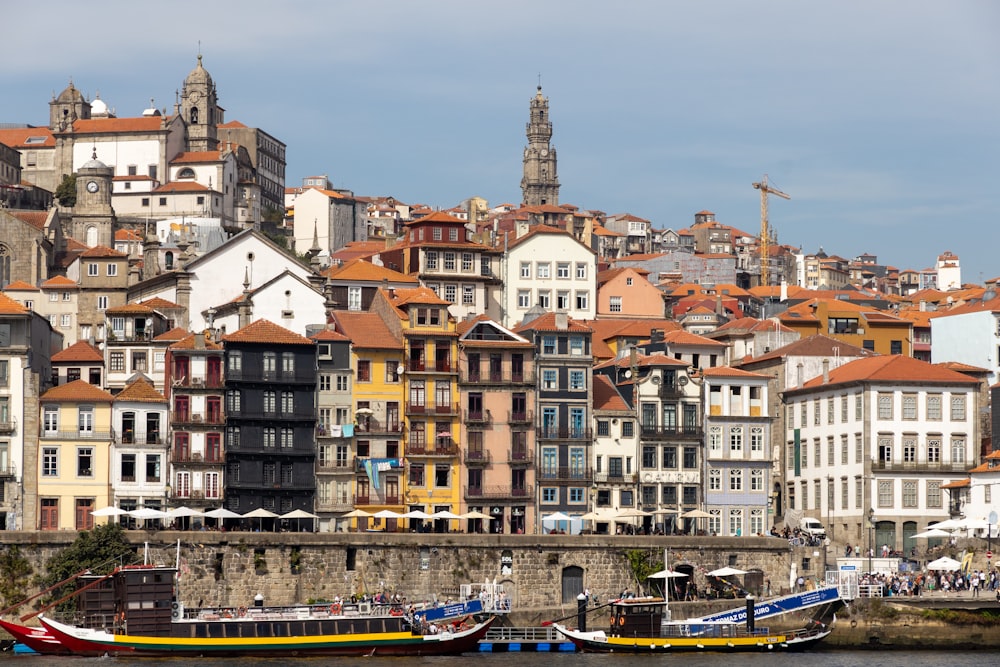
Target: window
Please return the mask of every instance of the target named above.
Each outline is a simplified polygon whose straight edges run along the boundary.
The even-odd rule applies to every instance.
[[[966,421],[966,396],[962,394],[951,396],[951,421]]]
[[[570,309],[570,296],[568,291],[558,291],[556,294],[556,309],[565,311]]]
[[[835,465],[835,455],[834,440],[833,436],[827,436],[827,465],[831,466]]]
[[[960,437],[953,437],[951,443],[952,459],[952,463],[964,463],[966,458],[965,445],[966,442],[964,438]]]
[[[542,353],[546,355],[552,355],[556,354],[556,336],[544,336],[542,340]]]
[[[439,227],[432,227],[432,240],[437,241],[442,240],[442,229]]]
[[[893,398],[892,394],[880,393],[878,396],[878,418],[881,420],[893,420]]]
[[[95,277],[99,275],[99,265],[96,263],[87,263],[87,275],[91,277]]]
[[[939,436],[937,437],[928,437],[927,442],[927,462],[936,464],[941,462],[941,440]]]
[[[738,492],[743,490],[743,471],[739,469],[733,469],[729,471],[729,485],[730,491]]]
[[[763,456],[764,452],[764,431],[763,427],[755,426],[750,428],[750,454],[756,458]]]
[[[764,490],[764,473],[763,469],[757,468],[750,469],[750,491],[759,492]]]
[[[437,270],[438,266],[438,253],[434,251],[428,251],[426,254],[426,264],[427,270]]]
[[[89,478],[94,476],[94,449],[91,447],[79,447],[77,450],[77,476]]]
[[[576,303],[576,310],[589,310],[589,292],[585,291],[578,291],[575,293]]]
[[[915,480],[902,480],[902,504],[904,508],[914,508],[918,507],[918,482]]]
[[[531,304],[531,291],[522,289],[517,291],[517,307],[523,309],[530,308]]]
[[[81,406],[78,410],[78,430],[80,437],[93,437],[94,433],[94,408],[91,406]]]
[[[462,253],[462,272],[471,272],[473,267],[473,257],[472,253]]]
[[[226,394],[226,408],[229,413],[241,413],[241,392],[238,390],[229,390]]]
[[[848,403],[847,394],[840,396],[840,419],[841,423],[846,423],[848,420]]]
[[[917,394],[903,394],[902,399],[902,420],[917,420]]]
[[[587,265],[584,263],[576,263],[575,267],[576,275],[576,279],[586,279],[587,275]]]
[[[743,448],[743,428],[740,426],[735,426],[730,428],[730,454],[733,456],[742,456]]]
[[[344,374],[336,375],[336,390],[339,392],[344,392],[349,391],[349,376]]]
[[[903,463],[916,463],[916,437],[904,435],[902,441]]]
[[[577,391],[582,391],[586,389],[585,375],[583,370],[571,370],[569,375],[570,383],[570,390]]]
[[[544,309],[549,309],[551,306],[550,290],[539,290],[538,293],[537,305]]]
[[[855,420],[858,421],[862,420],[863,416],[863,392],[858,392],[855,396]]]
[[[926,483],[926,492],[927,500],[926,500],[928,509],[933,508],[942,508],[941,480],[928,480]]]
[[[556,277],[559,279],[568,279],[570,276],[570,265],[567,261],[566,263],[561,262],[556,264]]]
[[[449,229],[449,240],[453,242],[458,241],[458,229],[454,227]]]
[[[742,536],[743,512],[742,508],[731,508],[729,512],[729,534],[732,536]]]
[[[121,480],[124,482],[136,482],[137,455],[125,453],[121,457]]]
[[[894,504],[893,480],[879,480],[877,492],[878,494],[877,500],[879,508],[892,508]]]
[[[890,340],[890,355],[902,355],[902,340]]]
[[[656,447],[651,445],[643,445],[641,452],[641,465],[643,469],[656,469]]]
[[[520,262],[520,278],[531,278],[531,266],[530,262]]]
[[[623,420],[622,423],[621,433],[623,438],[634,438],[634,422],[630,420]]]
[[[112,372],[125,372],[125,352],[111,352],[109,356],[109,370]]]
[[[941,394],[928,394],[926,397],[926,419],[929,420],[940,421],[942,418],[942,398]]]
[[[627,277],[626,280],[626,286],[632,286],[633,284],[633,278],[631,277]]]
[[[362,288],[358,286],[348,286],[348,311],[360,311],[362,308]]]
[[[845,434],[841,434],[841,445],[840,443],[841,452],[840,461],[841,465],[849,465],[849,451],[848,436]]]
[[[556,503],[558,498],[557,489],[552,487],[543,487],[541,490],[541,502],[547,504],[552,504]]]
[[[833,424],[835,420],[835,412],[834,397],[827,397],[827,424]]]
[[[44,447],[42,450],[42,477],[55,477],[59,476],[59,470],[58,461],[59,449],[56,447]]]
[[[146,454],[146,483],[150,482],[159,483],[161,480],[161,457],[157,454]]]
[[[445,284],[445,290],[444,299],[450,303],[457,303],[457,285],[453,284]]]
[[[445,252],[444,255],[444,270],[451,272],[455,271],[456,267],[456,254],[453,252]]]
[[[118,265],[110,262],[107,266],[107,277],[113,277],[117,276],[118,272]]]
[[[542,388],[546,390],[553,390],[558,389],[558,377],[557,370],[553,369],[543,369],[542,374]]]
[[[357,375],[356,382],[371,382],[371,361],[366,359],[358,359]]]
[[[536,277],[540,279],[550,279],[550,263],[537,263],[536,268]]]
[[[609,312],[616,313],[622,312],[622,296],[609,296]]]
[[[327,392],[331,390],[331,376],[327,374],[321,374],[319,377],[319,391]]]
[[[722,474],[720,469],[710,469],[708,474],[709,482],[709,491],[721,491],[721,482]]]
[[[608,420],[597,420],[597,436],[601,437],[605,437],[610,435],[610,426]],[[600,460],[600,457],[597,458]]]
[[[697,448],[693,446],[685,446],[683,450],[683,468],[688,470],[698,469],[697,460]]]
[[[462,304],[470,306],[475,304],[475,300],[474,285],[463,285]]]
[[[813,425],[817,426],[821,425],[821,416],[820,399],[816,398],[813,402]]]

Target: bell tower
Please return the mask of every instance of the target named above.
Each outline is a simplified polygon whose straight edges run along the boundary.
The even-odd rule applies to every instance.
[[[113,228],[115,220],[115,212],[111,205],[113,170],[97,158],[97,150],[95,145],[91,160],[80,167],[76,173],[77,193],[76,204],[73,209],[69,236],[89,247],[102,246],[113,247]]]
[[[523,176],[521,184],[523,203],[528,206],[545,204],[558,205],[559,184],[557,174],[557,165],[556,150],[550,146],[552,131],[552,124],[549,118],[549,106],[548,99],[542,95],[541,85],[539,85],[536,94],[530,103],[530,115],[526,130],[528,145],[524,150],[523,165]]]
[[[218,146],[218,137],[217,126],[224,123],[224,110],[218,106],[217,90],[211,76],[203,67],[201,54],[198,54],[196,68],[190,72],[185,80],[181,93],[181,113],[187,128],[187,150],[197,152],[216,150]]]

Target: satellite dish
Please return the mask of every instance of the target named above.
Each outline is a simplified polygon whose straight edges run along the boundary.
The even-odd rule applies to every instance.
[[[651,382],[654,384],[659,384],[660,382],[660,377],[657,375],[655,375],[651,377]]]
[[[399,365],[398,365],[396,369],[396,373],[397,375],[401,375],[403,374],[405,369],[403,365],[401,364]]]
[[[632,376],[632,371],[630,370],[625,370],[624,372],[624,376],[626,379],[630,379]]]
[[[678,383],[681,387],[687,384],[689,380],[690,379],[686,376],[682,376],[678,378]]]

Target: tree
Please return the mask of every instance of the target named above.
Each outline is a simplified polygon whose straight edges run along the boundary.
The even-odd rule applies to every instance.
[[[642,588],[650,575],[663,569],[664,565],[662,560],[657,560],[649,551],[638,549],[632,549],[624,552],[627,567],[630,577],[636,584],[637,590]]]
[[[30,561],[21,554],[20,548],[16,545],[11,545],[6,549],[0,552],[0,599],[4,608],[8,607],[28,597],[27,586],[34,572]]]
[[[56,189],[55,194],[59,201],[59,205],[63,207],[70,208],[74,207],[76,203],[77,184],[75,175],[64,175],[62,181]]]
[[[40,581],[43,587],[52,586],[84,570],[90,570],[91,573],[101,575],[110,573],[116,566],[134,563],[137,556],[134,548],[125,538],[124,532],[118,523],[108,523],[87,531],[81,531],[74,542],[49,559],[46,566],[47,572]],[[73,581],[68,583],[50,592],[45,602],[51,602],[71,593],[77,587]],[[75,603],[67,602],[66,607],[72,608]]]

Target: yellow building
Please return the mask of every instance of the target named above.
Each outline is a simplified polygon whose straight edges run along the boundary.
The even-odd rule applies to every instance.
[[[404,453],[408,470],[403,500],[408,510],[421,510],[429,514],[439,511],[449,511],[457,515],[461,512],[460,455],[459,439],[460,415],[458,381],[457,329],[455,319],[449,315],[449,302],[439,297],[429,288],[421,287],[412,289],[379,290],[371,308],[381,316],[391,332],[403,340],[405,390],[406,394],[404,413],[406,435]],[[457,519],[437,519],[433,525],[435,531],[443,532],[459,528]]]
[[[76,380],[51,389],[39,398],[41,423],[37,472],[38,524],[32,528],[40,530],[83,530],[93,528],[95,521],[91,512],[109,505],[110,491],[109,461],[112,438],[112,405],[114,398],[111,394],[82,380]]]
[[[817,334],[822,334],[849,344],[882,354],[913,356],[913,324],[909,321],[869,306],[863,306],[845,300],[816,298],[792,306],[778,316],[780,323],[799,333],[802,339]]]

